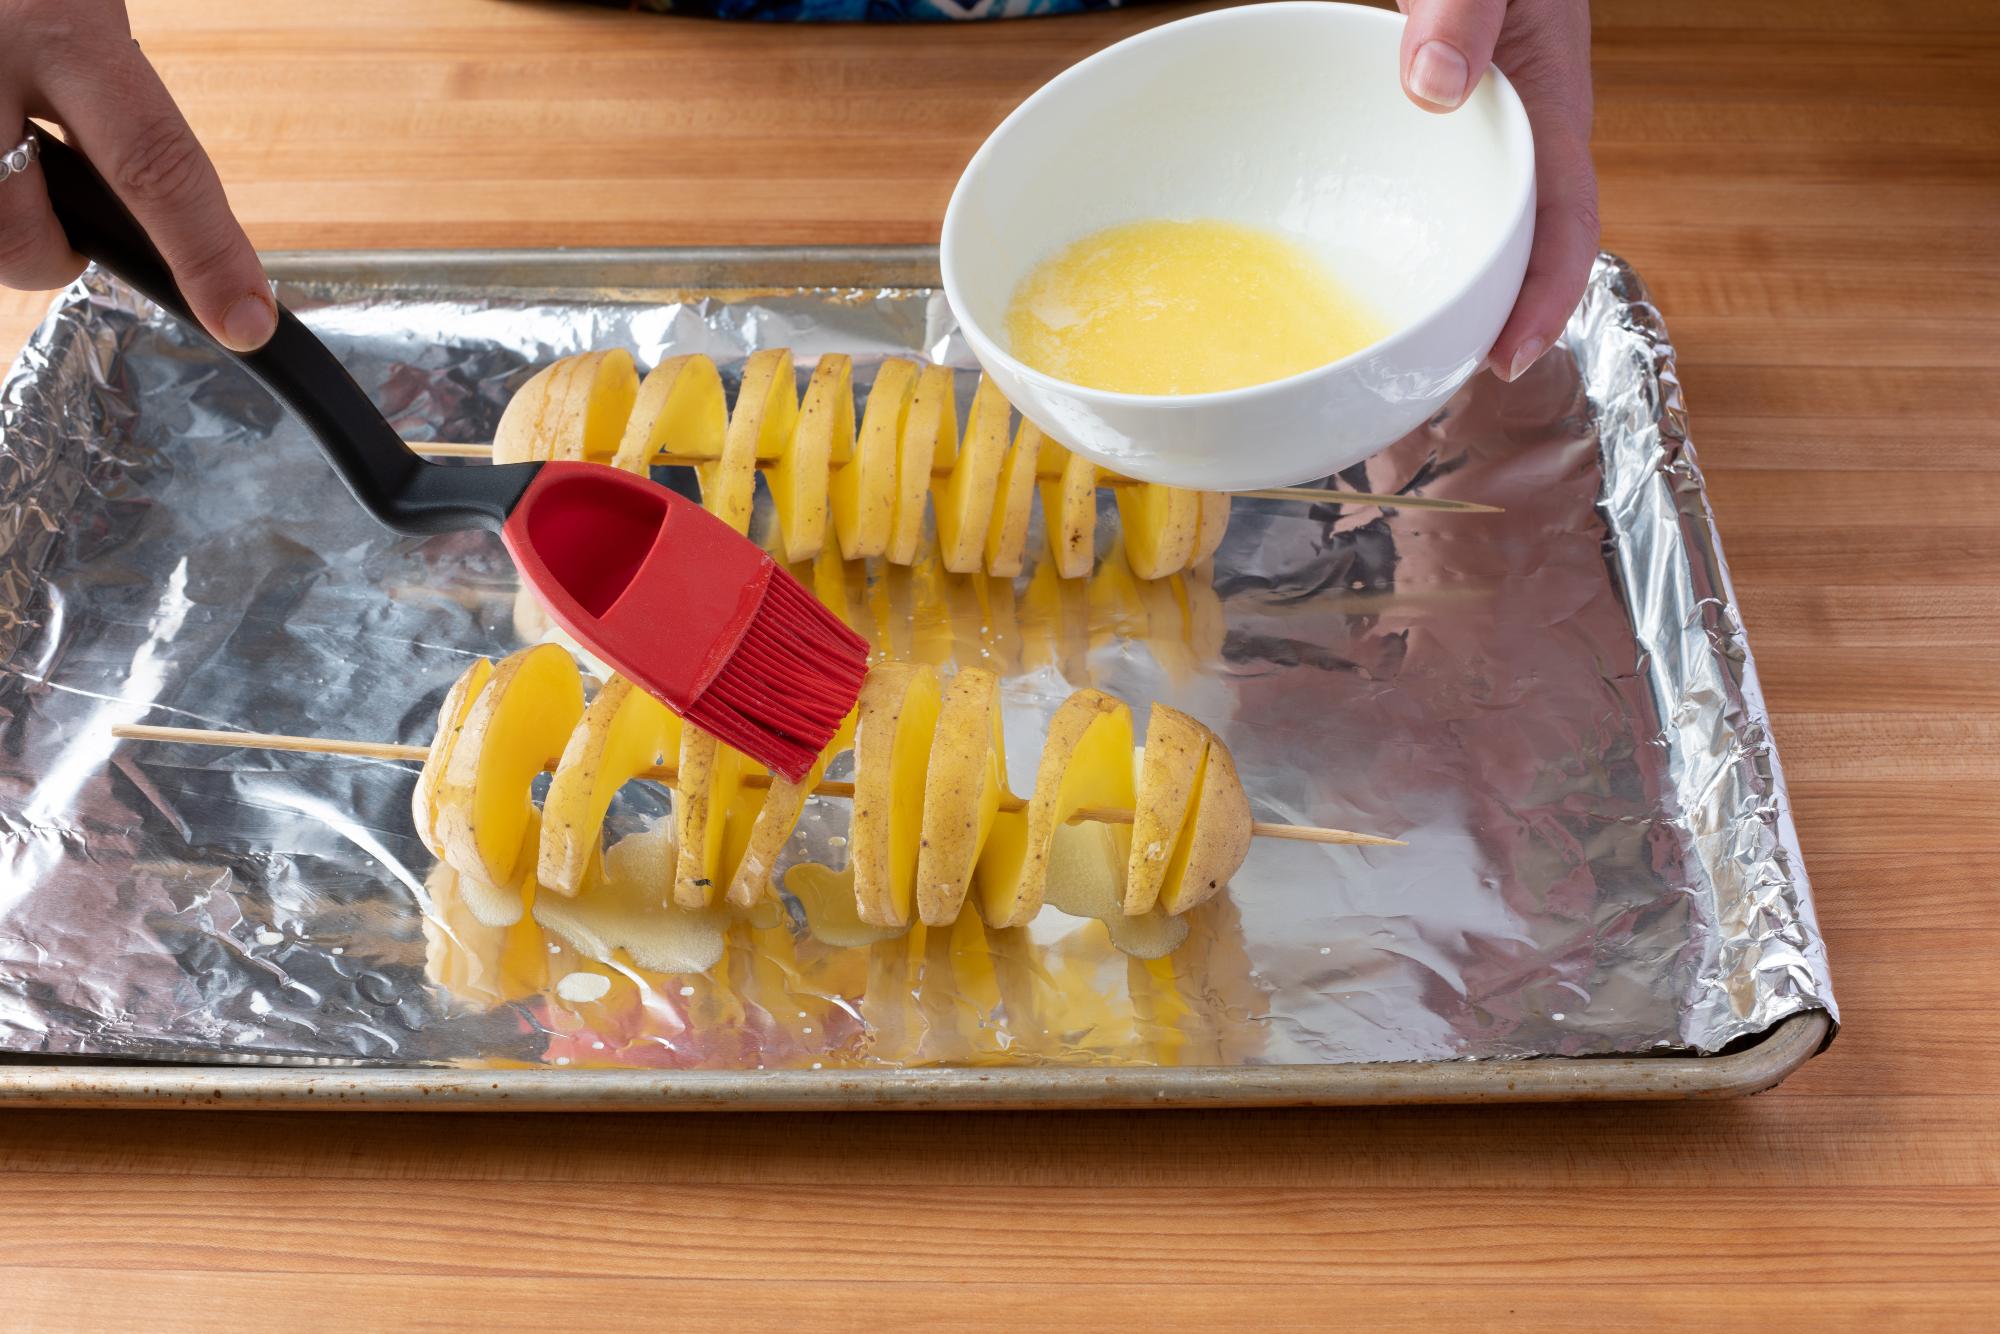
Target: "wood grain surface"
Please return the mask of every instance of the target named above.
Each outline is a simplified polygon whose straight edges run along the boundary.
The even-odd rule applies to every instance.
[[[935,1328],[1375,1327],[1992,1327],[2000,1294],[2000,927],[1993,861],[2000,846],[2000,293],[2000,9],[1988,1],[1617,1],[1597,4],[1598,137],[1606,241],[1646,275],[1674,333],[1692,421],[1775,719],[1847,1025],[1834,1047],[1775,1092],[1741,1103],[1319,1113],[616,1118],[0,1113],[0,1325],[16,1328],[257,1326]],[[1186,7],[990,27],[823,29],[715,25],[508,0],[133,0],[135,28],[208,143],[259,246],[295,247],[929,241],[963,158],[1016,100],[1074,58]],[[12,352],[44,301],[0,294],[0,348]]]

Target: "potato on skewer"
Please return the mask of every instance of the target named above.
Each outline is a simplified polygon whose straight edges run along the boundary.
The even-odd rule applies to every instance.
[[[982,376],[960,449],[954,372],[896,357],[881,362],[856,426],[850,359],[837,353],[820,357],[801,400],[790,350],[766,348],[748,358],[732,409],[713,361],[697,354],[670,358],[641,380],[623,349],[589,353],[555,362],[521,385],[503,414],[493,453],[496,461],[561,458],[595,460],[639,472],[660,459],[695,465],[704,506],[740,530],[748,529],[757,469],[767,469],[776,515],[776,547],[787,562],[811,561],[833,533],[845,560],[879,557],[907,566],[919,555],[928,500],[933,500],[942,561],[950,572],[1012,576],[1024,569],[1031,503],[1040,488],[1050,557],[1067,579],[1087,575],[1095,558],[1098,486],[1114,483],[1134,569],[1143,578],[1162,578],[1194,565],[1197,551],[1219,544],[1228,513],[1228,499],[1112,477],[1024,422],[1008,445],[1011,409]]]
[[[601,876],[601,829],[616,789],[634,777],[657,775],[667,754],[675,755],[674,875],[657,889],[660,906],[705,911],[723,901],[744,909],[771,895],[770,874],[829,758],[850,744],[856,754],[846,868],[808,871],[818,886],[834,876],[847,888],[856,925],[897,933],[917,921],[942,926],[956,920],[969,897],[997,928],[1026,924],[1043,904],[1061,828],[1115,811],[1102,847],[1115,849],[1117,896],[1109,914],[1177,916],[1217,893],[1248,852],[1251,815],[1224,745],[1199,723],[1165,706],[1154,706],[1144,757],[1135,760],[1130,708],[1102,691],[1079,690],[1053,716],[1033,795],[1023,800],[1007,791],[997,677],[968,667],[943,685],[931,666],[885,662],[872,672],[852,722],[804,784],[775,780],[714,738],[684,728],[648,697],[615,677],[586,704],[575,661],[556,645],[538,645],[490,665],[478,659],[447,697],[414,802],[419,831],[463,877],[496,892],[531,878],[556,896],[575,897]],[[529,798],[530,781],[551,764],[555,772],[539,816]]]

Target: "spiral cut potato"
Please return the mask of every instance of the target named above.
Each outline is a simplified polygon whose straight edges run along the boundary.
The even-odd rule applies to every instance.
[[[1086,688],[1069,697],[1052,717],[1032,796],[1023,802],[1007,791],[998,678],[984,669],[964,668],[946,683],[926,664],[883,663],[871,670],[851,719],[802,783],[787,782],[679,721],[652,697],[616,677],[587,700],[575,660],[560,646],[541,643],[492,664],[478,659],[448,693],[412,802],[421,839],[466,882],[467,893],[530,899],[538,889],[573,898],[602,879],[602,825],[618,788],[678,755],[670,881],[657,886],[658,904],[687,912],[750,911],[772,896],[772,872],[828,762],[843,749],[854,750],[853,803],[845,868],[800,865],[786,879],[816,935],[834,944],[856,944],[905,931],[915,920],[935,927],[955,922],[969,898],[996,929],[1024,925],[1047,903],[1107,921],[1116,943],[1134,953],[1165,953],[1186,933],[1180,916],[1218,893],[1247,855],[1253,819],[1228,749],[1207,728],[1172,708],[1154,706],[1143,752],[1134,757],[1131,709],[1107,694]],[[1131,824],[1090,821],[1092,809],[1132,811]],[[555,770],[539,812],[530,787],[546,767]]]
[[[844,559],[879,557],[901,566],[917,559],[930,499],[941,562],[951,573],[1013,576],[1022,572],[1033,498],[1040,493],[1051,561],[1064,579],[1085,577],[1095,560],[1096,491],[1102,480],[1115,481],[1125,557],[1137,578],[1154,581],[1193,567],[1215,553],[1229,522],[1229,497],[1114,478],[1052,441],[1024,419],[1015,430],[1011,408],[982,375],[960,440],[952,369],[895,358],[881,363],[857,423],[851,358],[836,353],[819,357],[801,399],[790,350],[766,349],[748,358],[732,411],[715,363],[704,355],[668,358],[641,380],[628,352],[616,349],[571,356],[538,371],[509,401],[495,435],[496,462],[581,458],[643,473],[661,453],[695,462],[703,505],[742,532],[748,530],[758,468],[765,468],[775,510],[778,553],[788,562],[810,561],[826,547],[830,530]]]

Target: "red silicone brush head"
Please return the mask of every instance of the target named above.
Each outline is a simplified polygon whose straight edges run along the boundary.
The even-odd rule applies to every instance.
[[[686,499],[642,477],[593,463],[546,463],[504,524],[503,540],[552,617],[592,652],[699,728],[792,780],[802,779],[859,696],[869,646],[752,542]]]
[[[867,669],[868,644],[775,563],[761,604],[711,684],[684,711],[685,719],[795,781],[802,779],[857,700]]]

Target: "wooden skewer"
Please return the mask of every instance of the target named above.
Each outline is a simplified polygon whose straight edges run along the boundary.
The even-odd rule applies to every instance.
[[[111,732],[116,739],[312,753],[396,761],[424,761],[430,752],[427,746],[291,735],[121,723],[112,725]],[[1403,841],[1375,835],[1320,827],[1254,821],[1252,831],[1255,836],[1332,845],[1401,847]],[[1074,818],[1102,823],[1132,823],[1132,811],[1106,808],[1084,808]],[[852,799],[855,787],[851,782],[822,780],[813,790],[813,795]],[[677,768],[662,766],[645,770],[638,776],[674,786],[677,779]],[[1001,810],[1023,811],[1029,803],[1011,793],[1002,797]],[[744,787],[767,788],[772,780],[768,773],[745,775]]]
[[[1440,498],[1301,487],[1281,487],[1230,493],[1249,498],[1390,506],[1408,509],[1461,513],[1503,513],[1502,507],[1468,501]],[[484,443],[450,443],[415,441],[407,442],[414,451],[432,457],[491,458],[492,445]],[[649,461],[654,466],[696,466],[714,461],[693,456],[661,452]],[[1111,474],[1100,477],[1100,485],[1114,488],[1139,484],[1133,479]],[[951,476],[948,470],[934,470],[932,476],[941,480]],[[1055,474],[1038,474],[1040,480],[1057,481]],[[771,460],[758,459],[757,467],[768,468]]]

